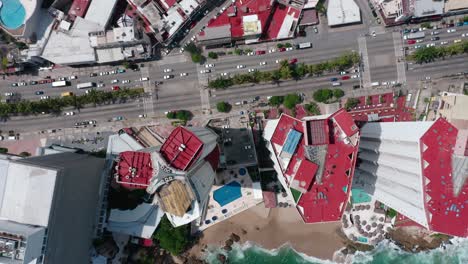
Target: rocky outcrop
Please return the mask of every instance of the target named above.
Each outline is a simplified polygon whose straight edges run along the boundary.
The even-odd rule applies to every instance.
[[[442,245],[450,243],[451,236],[436,233],[432,233],[429,231],[419,227],[401,227],[390,231],[388,235],[391,240],[402,249],[409,252],[417,252],[429,250],[433,249],[438,248]]]

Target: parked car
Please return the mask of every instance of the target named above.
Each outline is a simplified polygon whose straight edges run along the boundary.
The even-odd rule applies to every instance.
[[[163,72],[165,73],[172,72],[172,69],[166,68],[168,69],[164,69]]]
[[[437,35],[441,32],[436,31],[432,31],[431,34],[432,35]]]
[[[173,75],[166,75],[162,78],[167,79],[172,79],[173,77]]]
[[[36,91],[35,94],[38,95],[42,95],[45,93],[42,91]]]
[[[346,75],[347,76],[342,76],[341,79],[343,80],[347,80],[351,78],[350,76]]]
[[[205,64],[205,68],[213,68],[215,65],[216,64]]]
[[[245,65],[237,65],[236,68],[239,69],[245,68]]]
[[[91,73],[90,72],[89,77],[95,77],[99,74],[95,73]]]
[[[440,37],[433,37],[432,36],[431,41],[436,41],[440,39]]]
[[[120,89],[120,87],[118,86],[112,86],[112,90],[115,91],[119,91]]]
[[[50,98],[50,96],[41,96],[40,99],[42,100],[46,100]]]
[[[296,62],[298,61],[297,58],[292,58],[294,59],[291,59],[289,63],[292,64],[298,63]]]
[[[266,61],[263,61],[258,64],[261,66],[263,66],[267,64]]]
[[[416,42],[416,40],[409,40],[406,42],[410,45],[417,43]]]
[[[28,84],[32,85],[36,85],[39,83],[36,81],[30,81],[30,83]]]
[[[262,50],[257,50],[256,53],[258,55],[262,55],[266,53],[266,51]]]
[[[449,29],[448,28],[447,33],[451,33],[456,32],[456,29]]]
[[[119,80],[115,79],[113,80],[111,80],[111,84],[119,83]]]
[[[209,73],[212,71],[209,69],[203,69],[205,70],[201,70],[200,73],[203,74]]]
[[[279,48],[278,51],[282,52],[286,51],[286,48],[282,47],[283,48]]]
[[[122,80],[122,84],[127,84],[131,82],[130,80]]]
[[[67,112],[63,113],[67,116],[72,116],[76,114],[72,111]]]
[[[184,77],[188,75],[188,73],[184,72],[183,72],[179,74],[181,75],[179,76]]]
[[[338,78],[334,77],[329,80],[332,82],[334,82],[338,80]]]

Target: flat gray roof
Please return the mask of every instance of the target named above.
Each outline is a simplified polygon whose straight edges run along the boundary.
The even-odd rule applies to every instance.
[[[117,2],[117,0],[92,0],[84,19],[94,22],[98,24],[104,28],[106,27],[109,21],[112,16],[112,13]]]

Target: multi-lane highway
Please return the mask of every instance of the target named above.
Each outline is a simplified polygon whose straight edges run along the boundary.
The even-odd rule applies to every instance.
[[[90,71],[80,70],[83,74],[78,76],[78,80],[72,80],[70,86],[66,87],[52,88],[50,84],[44,85],[30,85],[22,87],[11,87],[11,83],[23,79],[4,81],[0,82],[0,90],[2,95],[6,92],[15,92],[20,94],[23,99],[38,100],[41,96],[34,94],[38,91],[44,91],[44,95],[55,97],[66,91],[71,91],[79,95],[86,91],[76,89],[76,84],[91,81],[97,83],[104,83],[105,87],[95,89],[108,90],[114,85],[133,87],[141,87],[143,83],[138,80],[142,77],[149,77],[151,82],[149,89],[152,97],[149,101],[152,105],[156,115],[162,115],[165,111],[180,109],[201,109],[201,92],[203,80],[217,78],[223,73],[230,75],[238,73],[247,73],[248,69],[269,70],[277,68],[277,60],[297,58],[299,63],[313,64],[332,59],[348,51],[356,51],[362,53],[358,44],[358,38],[365,38],[367,55],[371,56],[369,72],[371,81],[397,81],[397,76],[395,64],[397,60],[395,47],[398,39],[393,32],[378,33],[376,37],[368,36],[364,37],[365,30],[361,27],[354,30],[339,32],[330,32],[326,35],[317,35],[317,41],[312,41],[314,48],[308,49],[268,53],[270,49],[275,48],[276,43],[268,43],[259,45],[251,49],[268,51],[265,55],[244,56],[223,56],[216,60],[210,60],[206,62],[215,64],[210,74],[200,73],[204,66],[191,63],[188,57],[181,60],[181,55],[170,55],[158,62],[149,62],[139,71],[128,70],[124,73],[92,77],[88,76]],[[71,127],[76,122],[82,120],[97,120],[98,124],[107,123],[110,118],[117,116],[123,116],[128,119],[137,118],[139,114],[146,113],[144,99],[128,103],[87,108],[83,109],[74,116],[52,116],[46,115],[34,117],[13,117],[1,126],[4,130],[13,129],[20,132],[31,130],[42,130],[50,128]],[[290,92],[305,92],[320,88],[330,87],[330,77],[339,77],[337,73],[321,77],[313,78],[307,78],[297,81],[285,81],[278,84],[261,84],[245,87],[232,87],[228,89],[212,91],[209,103],[212,106],[220,101],[236,102],[251,99],[256,96],[266,97],[270,95],[283,94]],[[408,85],[427,76],[441,76],[468,69],[467,55],[423,65],[408,64],[406,72]],[[446,29],[440,29],[440,39],[436,42],[451,41],[461,38],[461,34],[468,33],[468,26],[456,28],[457,33],[446,33]],[[344,90],[351,89],[353,85],[360,84],[358,79],[342,81]],[[430,43],[430,30],[428,35],[421,44]],[[174,75],[172,79],[164,80],[163,75]],[[119,84],[110,84],[113,79],[119,80]],[[122,84],[121,80],[131,80],[129,84]],[[52,79],[61,77],[51,72]],[[403,46],[408,46],[407,42],[399,39]],[[163,83],[158,86],[154,85],[155,80]],[[165,73],[163,69],[171,69],[171,73]],[[243,69],[238,69],[236,65],[244,65]],[[179,76],[185,72],[187,76]],[[409,50],[415,48],[410,45]],[[265,65],[260,64],[265,61]]]

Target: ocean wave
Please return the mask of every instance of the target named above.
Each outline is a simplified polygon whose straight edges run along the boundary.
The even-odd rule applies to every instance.
[[[362,264],[406,263],[417,264],[432,264],[436,263],[453,264],[464,264],[468,263],[468,239],[464,238],[454,238],[447,244],[433,250],[416,253],[407,252],[402,250],[391,241],[385,240],[378,244],[374,250],[366,252],[357,252],[346,257],[345,263]],[[261,264],[265,263],[286,264],[330,264],[335,262],[319,259],[296,251],[287,243],[276,249],[268,250],[252,242],[247,242],[243,244],[234,243],[231,251],[227,252],[223,249],[218,247],[209,248],[206,255],[206,261],[211,264],[218,264],[217,254],[222,254],[226,256],[231,264]]]

